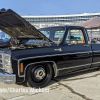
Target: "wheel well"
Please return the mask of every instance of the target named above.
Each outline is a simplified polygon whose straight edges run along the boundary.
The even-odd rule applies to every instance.
[[[51,65],[52,69],[52,77],[56,76],[55,75],[54,68],[53,67],[53,63],[52,62],[48,63]]]
[[[31,68],[32,65],[36,66],[42,64],[40,65],[46,66],[46,64],[50,64],[50,65],[52,68],[52,79],[55,75],[55,70],[53,66],[54,66],[54,63],[52,62],[43,62],[45,63],[41,62],[43,63],[30,64],[31,65],[27,64],[30,65],[26,67],[25,72],[25,76],[24,80],[25,82],[27,72],[30,66]]]

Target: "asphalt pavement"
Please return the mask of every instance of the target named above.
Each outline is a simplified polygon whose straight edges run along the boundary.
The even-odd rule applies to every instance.
[[[46,87],[42,89],[36,89],[23,86],[23,84],[7,84],[0,82],[0,100],[100,100],[100,70],[99,72],[96,68],[95,70],[86,71],[73,74],[68,75],[55,78],[51,80],[47,87]],[[40,90],[42,91],[39,91]]]

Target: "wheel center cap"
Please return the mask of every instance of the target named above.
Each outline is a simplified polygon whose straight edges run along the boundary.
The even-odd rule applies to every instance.
[[[39,75],[42,76],[43,74],[42,70],[40,73],[39,71]]]
[[[35,77],[40,80],[44,78],[46,74],[45,75],[45,70],[42,68],[37,68],[34,73]]]

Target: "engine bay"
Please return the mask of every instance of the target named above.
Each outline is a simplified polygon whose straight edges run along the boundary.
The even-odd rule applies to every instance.
[[[20,49],[25,49],[32,48],[43,47],[51,45],[49,44],[37,43],[24,43],[22,44],[16,44],[9,47],[11,50]]]

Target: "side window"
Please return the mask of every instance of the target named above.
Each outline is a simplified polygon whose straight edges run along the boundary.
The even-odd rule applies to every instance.
[[[81,29],[70,29],[68,32],[66,39],[65,43],[66,41],[67,45],[68,43],[72,43],[72,41],[76,41],[78,44],[83,43],[85,43],[85,40],[84,35]]]
[[[60,31],[55,31],[54,40],[55,41],[56,41],[60,42],[62,39],[65,32],[65,29],[64,31],[62,30]]]
[[[42,33],[47,37],[49,38],[50,36],[50,31],[41,31],[41,33]]]

